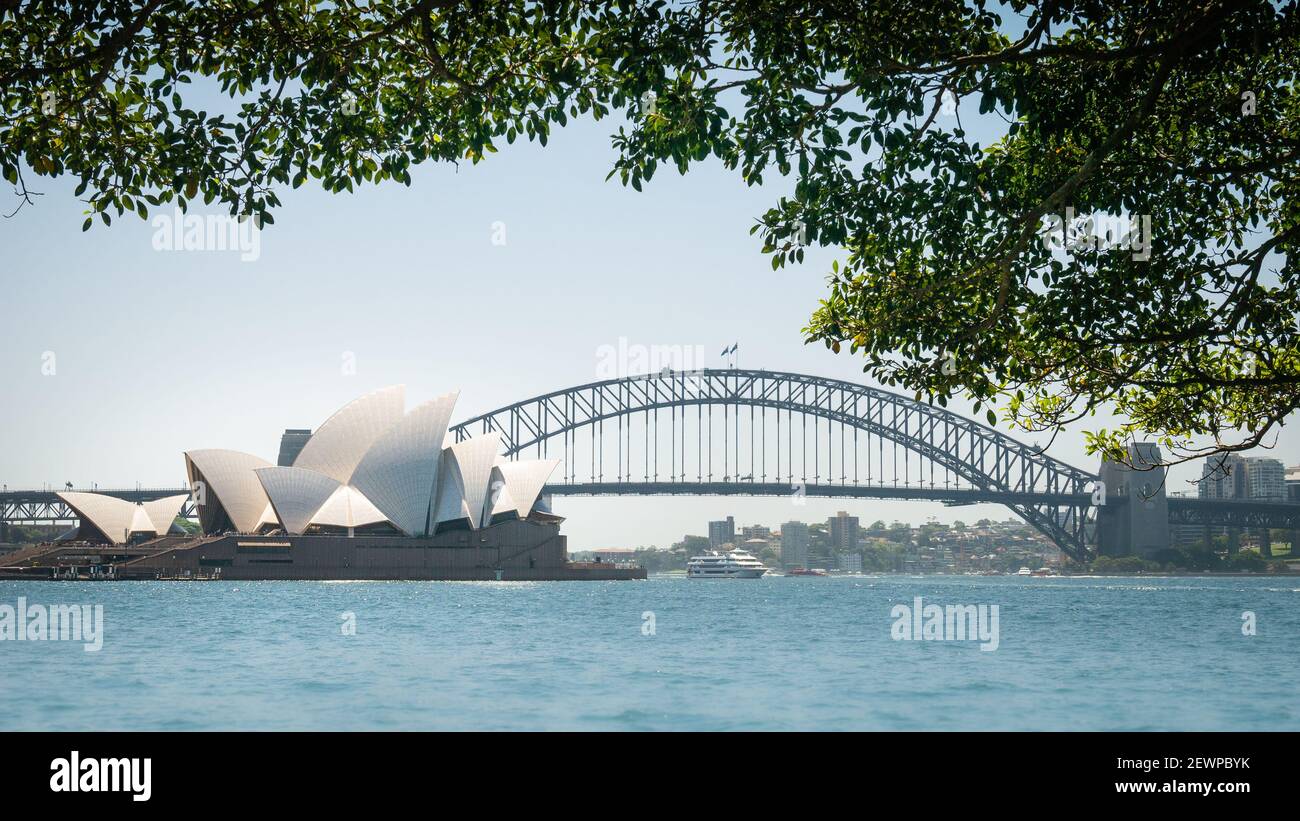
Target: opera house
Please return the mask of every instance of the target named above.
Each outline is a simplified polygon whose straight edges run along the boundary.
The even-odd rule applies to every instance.
[[[163,536],[178,531],[174,523],[188,497],[184,494],[137,504],[104,494],[68,491],[56,493],[79,518],[79,526],[61,538],[66,541],[103,542],[110,544],[128,543],[143,537]]]
[[[502,456],[499,435],[490,433],[453,442],[448,430],[458,393],[450,393],[406,410],[404,385],[372,392],[344,406],[313,432],[289,465],[274,465],[254,455],[225,449],[192,450],[183,454],[191,494],[138,504],[95,493],[60,493],[82,525],[65,540],[117,545],[109,574],[115,578],[216,577],[231,579],[512,579],[642,578],[645,570],[569,563],[565,539],[559,532],[561,518],[550,513],[541,492],[560,460],[513,460]],[[187,498],[194,500],[202,536],[178,535],[172,524]]]

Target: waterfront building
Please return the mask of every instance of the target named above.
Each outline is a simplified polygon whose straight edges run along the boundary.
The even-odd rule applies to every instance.
[[[289,465],[272,465],[259,456],[223,449],[192,450],[183,453],[191,494],[138,504],[104,494],[67,492],[58,494],[82,521],[77,531],[57,541],[23,570],[60,578],[99,577],[124,578],[197,577],[241,579],[418,579],[509,580],[645,578],[645,569],[600,563],[586,566],[569,562],[559,518],[548,510],[541,492],[559,460],[511,460],[501,454],[500,434],[449,435],[449,423],[458,393],[449,393],[406,411],[403,385],[378,390],[344,406],[313,432]],[[186,499],[192,498],[203,537],[166,536]],[[141,542],[129,552],[104,546]]]
[[[724,520],[708,522],[708,536],[711,549],[721,549],[724,544],[735,544],[735,526],[734,517],[729,516]]]
[[[862,554],[854,552],[852,553],[842,553],[838,554],[837,561],[838,567],[842,572],[851,573],[861,573],[863,568]]]
[[[309,436],[290,465],[273,465],[254,455],[223,449],[191,450],[183,455],[201,529],[207,534],[230,533],[335,534],[353,536],[359,533],[425,538],[447,530],[484,528],[505,518],[526,518],[534,511],[546,481],[560,460],[507,460],[500,456],[498,434],[488,434],[446,444],[448,425],[457,394],[449,393],[406,412],[402,385],[374,392],[346,405]],[[139,535],[165,536],[187,497],[183,495],[137,505],[105,494],[66,491],[58,494],[77,514],[83,524],[76,540],[121,543]]]
[[[803,522],[793,521],[783,524],[781,530],[781,565],[786,568],[801,567],[808,567],[808,557],[810,538],[809,525]]]
[[[1288,501],[1295,502],[1300,502],[1300,465],[1288,466],[1286,470],[1285,481]]]
[[[346,405],[315,430],[289,466],[273,466],[258,457],[229,450],[198,450],[185,453],[187,475],[196,492],[198,515],[205,533],[233,531],[246,534],[276,529],[288,535],[334,533],[352,536],[359,532],[423,537],[454,529],[478,530],[504,518],[526,518],[534,508],[545,482],[559,460],[511,461],[499,457],[499,435],[491,433],[451,443],[444,442],[458,393],[449,393],[406,411],[404,385],[375,391]]]
[[[830,547],[833,552],[841,552],[854,551],[858,550],[859,528],[859,520],[857,516],[852,516],[841,510],[833,517],[828,520]]]

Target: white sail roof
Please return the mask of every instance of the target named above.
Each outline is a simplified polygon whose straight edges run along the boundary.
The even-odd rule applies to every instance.
[[[469,508],[465,507],[465,485],[460,480],[460,470],[456,469],[455,460],[451,458],[451,448],[444,448],[442,454],[442,460],[438,467],[438,489],[433,501],[433,513],[430,519],[429,529],[446,522],[453,522],[462,518],[469,518]]]
[[[517,507],[505,478],[498,467],[493,467],[489,486],[488,511],[484,524],[490,524],[493,517],[499,514],[516,513]]]
[[[458,394],[453,392],[425,403],[413,409],[374,442],[354,471],[350,484],[362,493],[401,530],[411,536],[424,536],[428,530],[431,509],[435,500],[443,443]]]
[[[493,464],[500,447],[500,433],[491,432],[454,444],[444,452],[444,459],[450,459],[459,478],[463,496],[465,509],[474,528],[479,527],[489,513],[486,507]]]
[[[231,450],[210,449],[185,452],[188,472],[192,488],[198,480],[205,482],[203,507],[219,506],[224,509],[237,531],[247,533],[255,532],[267,519],[271,508],[269,500],[254,471],[259,468],[272,466],[265,460],[249,454]],[[274,521],[274,514],[270,511],[270,521]]]
[[[295,535],[302,534],[320,509],[340,487],[339,482],[327,475],[303,468],[272,466],[258,469],[254,471],[267,494],[279,522],[287,533]]]
[[[265,525],[278,525],[279,521],[274,511],[273,505],[268,502],[260,519],[258,529]]]
[[[299,453],[292,467],[277,467],[257,457],[231,450],[199,450],[186,453],[187,472],[192,484],[203,482],[206,498],[199,509],[205,529],[231,528],[244,533],[256,532],[264,525],[278,523],[288,534],[301,535],[315,525],[352,528],[384,522],[412,537],[426,536],[436,524],[465,519],[474,529],[489,525],[494,516],[512,512],[523,518],[541,506],[540,493],[560,460],[510,461],[500,456],[500,433],[491,432],[459,442],[448,428],[459,392],[448,393],[404,413],[405,388],[399,385],[373,392],[346,405],[319,427]],[[146,513],[158,532],[167,532],[185,497],[152,502]]]
[[[157,534],[157,529],[145,510],[142,504],[133,504],[133,511],[129,533],[134,533]]]
[[[502,476],[516,505],[515,509],[519,518],[526,518],[532,510],[549,477],[560,463],[558,458],[548,460],[527,460],[502,462],[495,468]]]
[[[189,497],[186,493],[160,499],[144,502],[143,508],[155,527],[157,535],[166,535],[170,530],[180,512],[181,508]]]
[[[405,404],[405,389],[402,384],[376,391],[354,400],[335,413],[313,433],[295,460],[292,466],[313,470],[331,477],[343,484],[348,483],[357,466],[375,441],[402,418]]]
[[[311,524],[347,528],[354,528],[388,521],[387,517],[380,511],[362,494],[355,489],[347,486],[340,486],[330,497],[312,518]]]
[[[471,518],[465,499],[464,485],[460,473],[451,455],[450,448],[445,448],[441,458],[435,501],[432,516],[431,528],[441,523]]]
[[[83,522],[98,530],[113,544],[119,544],[127,541],[131,533],[159,533],[142,505],[100,493],[62,491],[56,493],[78,516]]]

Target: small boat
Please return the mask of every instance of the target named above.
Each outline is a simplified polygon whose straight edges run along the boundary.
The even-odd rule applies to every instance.
[[[1031,569],[1023,566],[1018,570],[1016,575],[1021,576],[1029,576],[1033,575]]]
[[[812,568],[806,569],[801,567],[798,567],[787,570],[785,575],[790,576],[801,576],[824,577],[829,576],[825,570]]]

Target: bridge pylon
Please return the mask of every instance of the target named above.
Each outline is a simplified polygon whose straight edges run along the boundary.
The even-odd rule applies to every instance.
[[[1127,556],[1150,558],[1170,548],[1169,507],[1166,492],[1166,468],[1160,466],[1161,452],[1155,443],[1133,443],[1128,450],[1129,464],[1118,463],[1103,459],[1100,473],[1105,503],[1099,507],[1097,517],[1097,548],[1101,555],[1120,557]]]

